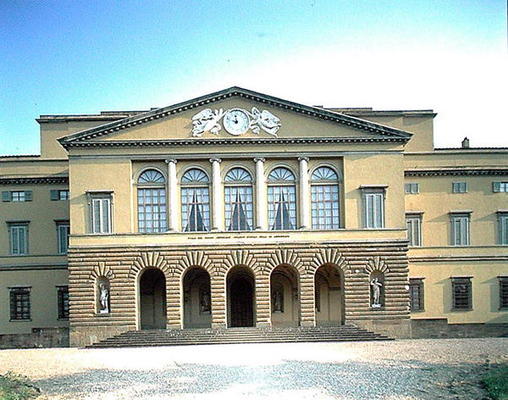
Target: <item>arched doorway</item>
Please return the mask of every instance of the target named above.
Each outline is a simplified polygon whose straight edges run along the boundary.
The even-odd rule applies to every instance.
[[[254,275],[247,267],[235,267],[228,273],[227,280],[227,295],[228,327],[251,327],[255,326],[255,284]]]
[[[299,283],[298,273],[293,267],[286,265],[280,265],[272,271],[270,279],[271,307],[271,321],[273,327],[296,327],[300,325]]]
[[[139,281],[140,307],[140,325],[141,329],[165,329],[167,320],[166,313],[166,282],[164,274],[159,269],[147,269],[142,274]]]
[[[183,288],[183,301],[184,323],[184,328],[207,328],[211,327],[211,318],[212,314],[211,303],[211,296],[210,275],[205,269],[198,267],[187,269],[182,282]]]
[[[344,324],[345,317],[344,294],[344,277],[342,272],[332,264],[326,264],[317,269],[315,276],[315,313],[317,326],[336,326]]]

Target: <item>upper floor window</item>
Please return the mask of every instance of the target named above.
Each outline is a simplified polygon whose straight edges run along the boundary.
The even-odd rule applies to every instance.
[[[138,218],[138,231],[144,233],[155,233],[167,231],[167,215],[166,192],[165,185],[166,181],[162,173],[154,169],[147,169],[138,177],[137,188]]]
[[[453,182],[452,185],[452,193],[466,193],[468,190],[467,182]]]
[[[363,214],[364,228],[375,229],[384,228],[385,223],[384,221],[385,217],[384,216],[385,212],[384,208],[385,188],[367,187],[362,187],[363,195]]]
[[[32,191],[28,190],[26,191],[3,191],[2,194],[2,201],[5,202],[23,202],[32,201]]]
[[[30,320],[31,316],[30,309],[30,287],[14,287],[9,289],[10,293],[10,321],[25,320]]]
[[[450,213],[451,221],[451,245],[456,246],[466,246],[470,245],[470,213]]]
[[[406,226],[408,231],[407,235],[408,235],[409,246],[422,246],[422,218],[420,214],[406,214]]]
[[[112,233],[112,193],[89,193],[90,198],[91,232],[94,233]]]
[[[311,176],[311,197],[312,229],[337,229],[340,227],[339,204],[339,176],[332,168],[323,166],[315,169]]]
[[[493,192],[508,192],[508,181],[503,181],[505,182],[492,182]]]
[[[243,168],[233,168],[226,174],[225,179],[225,225],[227,230],[231,231],[248,230],[252,230],[253,224],[253,198],[252,177],[250,173]]]
[[[57,232],[58,250],[59,255],[60,254],[66,254],[68,249],[69,242],[70,226],[68,221],[64,221],[60,222],[60,221],[56,223]]]
[[[418,194],[419,192],[419,184],[417,183],[406,183],[404,186],[406,195],[407,194]]]
[[[68,200],[69,200],[69,190],[65,189],[63,190],[51,190],[50,193],[50,197],[51,201]]]
[[[271,171],[268,177],[268,210],[269,226],[271,230],[291,230],[296,229],[296,195],[295,176],[288,168],[282,167],[277,167]]]
[[[209,178],[201,169],[191,168],[182,177],[181,184],[182,227],[184,231],[208,231],[210,228],[210,219]]]
[[[508,212],[498,212],[498,243],[501,245],[508,245]]]
[[[13,223],[8,223],[10,244],[10,255],[24,255],[28,254],[28,222],[11,222]]]

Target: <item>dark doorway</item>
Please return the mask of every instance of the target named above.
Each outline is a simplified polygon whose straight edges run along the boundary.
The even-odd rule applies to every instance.
[[[139,282],[140,304],[140,317],[141,329],[165,329],[167,321],[166,312],[166,282],[164,274],[159,269],[149,269],[144,271]]]
[[[211,296],[210,276],[206,270],[198,267],[195,267],[188,270],[185,274],[183,280],[183,300],[184,322],[184,328],[210,328],[212,319]]]
[[[245,268],[237,267],[228,274],[228,295],[229,327],[254,327],[254,280],[250,272]]]

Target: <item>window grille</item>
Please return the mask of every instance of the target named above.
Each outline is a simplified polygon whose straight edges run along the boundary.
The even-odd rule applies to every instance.
[[[69,296],[68,287],[66,286],[60,286],[62,287],[57,287],[57,292],[58,314],[58,319],[68,319],[69,317],[69,309],[70,311],[69,302]]]
[[[499,308],[502,309],[508,309],[508,276],[504,276],[506,277],[499,277],[499,287],[500,303]]]
[[[30,287],[18,287],[16,288],[10,288],[10,320],[30,320],[31,316],[30,307],[31,309],[30,298]]]
[[[471,278],[452,278],[452,296],[453,294],[452,302],[452,306],[453,310],[472,310],[472,293]]]
[[[409,289],[410,303],[410,307],[411,311],[424,311],[424,285],[422,279],[410,279]]]

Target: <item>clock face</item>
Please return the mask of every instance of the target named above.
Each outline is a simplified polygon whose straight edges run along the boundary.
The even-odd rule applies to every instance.
[[[225,114],[223,122],[225,130],[229,133],[233,135],[240,135],[246,132],[249,128],[250,123],[250,119],[248,115],[244,110],[238,109],[231,109]]]

